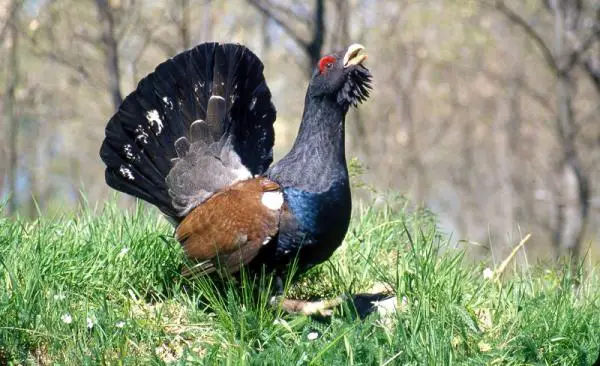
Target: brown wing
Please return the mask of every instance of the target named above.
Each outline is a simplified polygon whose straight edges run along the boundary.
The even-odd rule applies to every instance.
[[[247,264],[256,256],[262,245],[267,244],[277,233],[279,225],[279,209],[269,204],[270,208],[262,202],[265,192],[280,193],[279,186],[275,183],[265,178],[257,178],[240,182],[214,195],[189,213],[176,229],[176,238],[182,243],[187,256],[191,259],[201,262],[197,268],[192,268],[187,274],[199,272],[205,274],[215,271],[218,264],[231,273],[237,272],[241,266]]]

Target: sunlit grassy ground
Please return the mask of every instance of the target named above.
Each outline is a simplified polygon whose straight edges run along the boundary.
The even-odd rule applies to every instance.
[[[33,223],[0,218],[0,363],[78,364],[95,363],[154,364],[179,361],[191,364],[351,364],[402,364],[425,365],[464,364],[522,364],[589,365],[596,359],[600,345],[600,283],[597,270],[588,271],[577,294],[569,270],[531,269],[524,273],[514,273],[499,281],[483,278],[484,265],[474,265],[463,259],[463,253],[442,233],[436,231],[435,218],[426,212],[408,213],[402,209],[366,210],[356,215],[344,245],[328,263],[317,267],[289,290],[295,297],[361,292],[383,283],[398,294],[399,311],[387,316],[374,314],[365,320],[358,320],[347,306],[326,321],[282,314],[268,306],[269,293],[258,296],[250,290],[262,284],[245,282],[243,291],[216,291],[209,280],[186,281],[178,275],[184,259],[178,244],[172,239],[170,226],[155,213],[140,208],[131,216],[111,204],[99,211],[88,210],[73,217],[43,218]]]

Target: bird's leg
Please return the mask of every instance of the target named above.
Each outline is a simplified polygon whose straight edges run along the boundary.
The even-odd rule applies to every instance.
[[[271,305],[275,307],[279,307],[285,311],[292,314],[314,315],[331,316],[333,312],[333,308],[337,307],[345,301],[345,296],[339,296],[333,299],[325,300],[313,301],[289,299],[283,297],[284,291],[284,284],[281,276],[277,275],[275,278],[275,294],[270,301]]]
[[[331,316],[334,309],[343,303],[349,301],[353,304],[358,316],[362,319],[374,312],[384,313],[392,311],[398,307],[397,298],[389,288],[381,285],[373,287],[369,292],[356,294],[351,296],[341,295],[331,299],[313,301],[289,299],[283,297],[283,284],[281,277],[277,277],[275,283],[277,291],[275,296],[272,297],[270,302],[272,306],[278,307],[291,314],[301,314],[309,316],[315,315],[324,316]]]
[[[274,306],[278,306],[287,312],[293,314],[301,314],[309,316],[315,315],[326,316],[331,316],[333,313],[333,309],[339,306],[347,299],[342,295],[332,299],[313,301],[290,299],[279,297],[273,297],[270,303]]]

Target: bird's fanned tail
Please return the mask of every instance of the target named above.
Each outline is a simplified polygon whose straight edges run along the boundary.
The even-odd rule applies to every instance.
[[[106,136],[99,153],[106,166],[106,180],[109,186],[147,201],[157,206],[162,212],[178,221],[192,209],[217,191],[239,180],[263,173],[271,163],[274,138],[273,123],[275,119],[275,110],[271,101],[271,95],[264,79],[262,62],[244,46],[229,44],[205,43],[164,62],[140,82],[136,90],[128,96],[106,127]]]

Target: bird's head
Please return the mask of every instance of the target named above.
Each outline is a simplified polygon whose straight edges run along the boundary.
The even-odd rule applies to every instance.
[[[364,46],[357,44],[353,44],[344,51],[325,56],[319,61],[311,79],[309,87],[309,95],[313,97],[331,97],[341,105],[346,108],[352,105],[356,106],[367,99],[371,88],[371,75],[369,71],[362,63],[368,58],[364,52]]]

